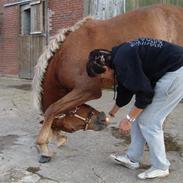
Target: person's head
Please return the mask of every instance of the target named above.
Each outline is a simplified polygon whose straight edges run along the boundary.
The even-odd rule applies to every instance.
[[[112,78],[113,75],[111,55],[111,51],[103,49],[96,49],[92,51],[91,51],[89,55],[88,62],[86,68],[88,76],[93,77],[95,77],[101,75],[102,78],[108,78],[108,79]]]

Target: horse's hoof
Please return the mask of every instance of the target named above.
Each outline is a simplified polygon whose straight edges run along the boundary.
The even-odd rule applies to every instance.
[[[39,163],[46,163],[50,161],[51,159],[51,157],[49,156],[41,155],[39,161]]]

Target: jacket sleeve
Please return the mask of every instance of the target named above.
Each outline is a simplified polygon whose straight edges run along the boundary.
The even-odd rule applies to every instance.
[[[133,93],[121,85],[119,84],[117,88],[117,91],[116,104],[119,108],[120,107],[124,106],[129,103],[133,96]]]

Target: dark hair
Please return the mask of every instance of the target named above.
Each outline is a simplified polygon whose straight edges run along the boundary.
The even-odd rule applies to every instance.
[[[106,69],[105,70],[104,66],[108,66],[108,67],[112,68],[111,53],[111,51],[104,49],[96,49],[92,51],[91,51],[89,55],[88,62],[86,67],[87,73],[90,77],[94,77],[98,74],[100,74],[104,73]]]

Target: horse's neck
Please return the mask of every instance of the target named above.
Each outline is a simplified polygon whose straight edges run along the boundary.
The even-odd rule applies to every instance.
[[[43,83],[42,88],[43,86],[42,95],[42,100],[41,105],[42,103],[42,109],[44,113],[45,111],[49,106],[50,105],[55,102],[59,99],[65,95],[65,91],[63,87],[63,90],[59,83],[57,78],[56,71],[57,71],[56,66],[56,62],[55,57],[53,57],[48,65],[47,69],[44,76]]]

